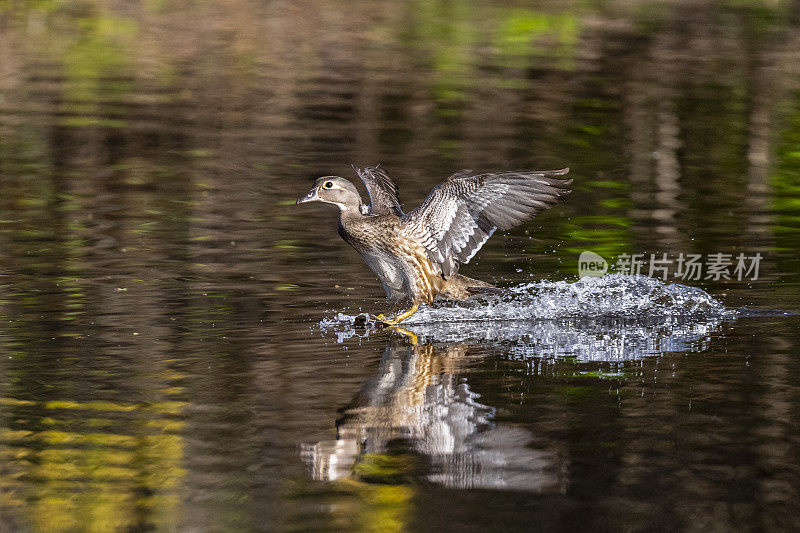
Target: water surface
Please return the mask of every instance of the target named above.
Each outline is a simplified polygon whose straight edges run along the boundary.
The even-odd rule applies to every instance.
[[[800,18],[791,2],[411,2],[125,3],[92,0],[77,2],[0,3],[0,470],[0,529],[15,531],[140,530],[193,531],[322,530],[791,529],[800,515],[800,332],[800,283]],[[397,179],[406,211],[455,169],[492,170],[571,167],[575,190],[566,202],[522,227],[492,238],[463,273],[506,287],[508,299],[426,310],[402,332],[355,327],[347,317],[386,310],[381,286],[336,233],[332,208],[293,205],[320,174],[352,175],[349,164],[382,164]],[[610,258],[623,254],[762,254],[758,279],[675,279],[690,289],[630,277],[578,283],[578,255],[586,249]]]

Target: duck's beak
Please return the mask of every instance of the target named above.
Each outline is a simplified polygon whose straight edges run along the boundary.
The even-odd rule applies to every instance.
[[[298,204],[315,201],[318,201],[319,199],[316,189],[312,189],[307,195],[296,200],[296,205]]]

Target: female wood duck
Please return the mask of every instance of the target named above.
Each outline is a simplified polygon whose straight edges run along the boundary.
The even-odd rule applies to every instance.
[[[368,190],[370,205],[364,205],[357,189],[349,180],[335,176],[320,177],[307,195],[297,200],[296,204],[318,201],[336,205],[339,209],[339,235],[356,249],[370,268],[376,273],[391,302],[410,298],[413,307],[391,319],[380,315],[376,319],[385,324],[396,324],[414,314],[421,303],[431,304],[435,298],[464,299],[474,294],[495,289],[490,284],[458,274],[459,267],[470,260],[497,229],[508,230],[544,211],[567,195],[572,180],[562,178],[569,170],[505,172],[473,175],[469,170],[458,171],[434,188],[417,208],[407,213],[402,212],[397,187],[384,170],[374,167],[354,168]]]

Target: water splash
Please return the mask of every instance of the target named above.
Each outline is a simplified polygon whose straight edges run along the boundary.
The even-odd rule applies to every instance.
[[[575,282],[545,280],[511,287],[496,295],[479,296],[463,301],[436,302],[432,307],[423,306],[420,311],[405,321],[405,325],[422,324],[576,318],[633,318],[733,316],[737,311],[727,309],[723,304],[701,289],[675,283],[666,283],[651,277],[610,274],[601,278],[585,277]],[[339,313],[336,318],[323,320],[321,326],[326,328],[339,324],[354,323],[357,317]]]
[[[509,288],[499,295],[475,298],[462,302],[452,302],[424,309],[409,319],[406,323],[413,324],[437,322],[500,321],[542,319],[582,318],[613,318],[704,317],[713,316],[720,317],[732,314],[723,304],[701,289],[680,284],[668,283],[644,276],[629,276],[617,274],[611,274],[601,278],[585,277],[576,282],[556,281],[540,281]]]
[[[584,278],[574,283],[543,281],[529,283],[506,289],[502,294],[478,297],[462,302],[445,302],[423,309],[402,325],[417,335],[424,342],[503,342],[509,345],[508,355],[519,358],[542,357],[573,357],[585,361],[616,361],[636,359],[673,351],[700,351],[707,347],[711,333],[718,330],[724,321],[736,317],[739,312],[728,308],[701,289],[678,284],[665,283],[654,278],[614,274],[599,278]],[[336,334],[340,343],[354,336],[368,336],[372,330],[355,328],[356,316],[339,313],[335,319],[324,320],[320,325],[324,332]]]

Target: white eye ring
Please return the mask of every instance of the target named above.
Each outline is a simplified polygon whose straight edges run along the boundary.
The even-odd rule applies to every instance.
[[[334,188],[333,187],[334,185],[332,181],[328,181],[323,184],[323,188],[328,189]]]

